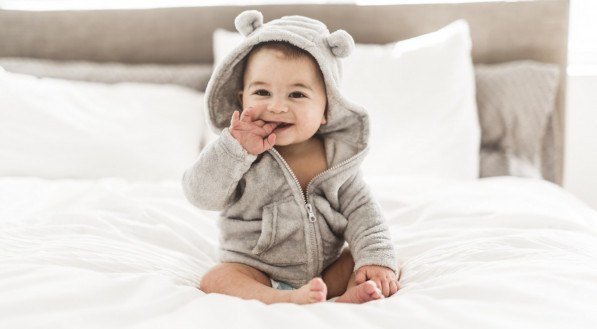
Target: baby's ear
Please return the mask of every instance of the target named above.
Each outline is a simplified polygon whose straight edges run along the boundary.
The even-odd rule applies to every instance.
[[[236,17],[234,22],[236,28],[242,35],[246,37],[254,31],[263,25],[263,17],[262,13],[256,10],[246,10],[241,13]]]
[[[350,34],[344,30],[337,30],[329,35],[327,38],[327,42],[332,52],[335,56],[340,58],[349,56],[353,50],[355,46],[354,40]]]

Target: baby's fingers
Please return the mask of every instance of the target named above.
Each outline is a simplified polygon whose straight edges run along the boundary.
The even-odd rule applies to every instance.
[[[251,116],[253,109],[253,107],[246,107],[242,112],[240,116],[240,121],[250,123],[252,120],[252,116]]]
[[[382,285],[381,291],[382,289],[382,293],[385,297],[389,297],[390,293],[390,281],[386,279],[382,279],[381,282],[381,287]]]
[[[271,149],[275,145],[276,135],[274,134],[269,134],[264,140],[264,149],[267,150]]]
[[[362,283],[366,281],[367,279],[367,277],[364,270],[363,269],[359,269],[355,275],[355,282],[357,285]]]
[[[390,296],[394,294],[398,291],[399,287],[399,285],[397,281],[391,280],[389,286],[390,284]]]
[[[239,111],[237,111],[235,110],[232,115],[231,117],[230,124],[231,125],[232,125],[237,121],[239,121]]]
[[[259,137],[261,141],[265,141],[264,140],[271,132],[272,131],[266,132],[263,128],[253,124],[254,123],[248,123],[241,121],[237,121],[230,127],[232,127],[231,129],[235,130],[253,135],[256,135],[255,138]]]

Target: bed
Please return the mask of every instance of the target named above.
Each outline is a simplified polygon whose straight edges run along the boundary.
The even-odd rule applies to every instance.
[[[0,328],[188,328],[193,327],[236,328],[322,327],[493,328],[591,328],[597,326],[597,213],[562,188],[565,76],[566,60],[568,1],[539,1],[367,6],[347,5],[269,5],[85,11],[0,11],[0,101]],[[326,302],[310,305],[270,304],[217,294],[205,294],[197,288],[204,273],[217,262],[218,232],[217,213],[198,209],[187,201],[181,187],[182,171],[215,136],[209,134],[201,113],[202,92],[214,64],[214,32],[219,27],[233,32],[233,18],[246,8],[261,10],[266,21],[292,12],[325,20],[331,30],[346,28],[359,44],[380,45],[436,32],[470,31],[470,42],[444,48],[425,43],[416,51],[468,49],[476,76],[458,76],[476,82],[476,110],[498,110],[511,100],[491,101],[481,97],[499,80],[502,87],[546,86],[553,96],[543,106],[536,105],[527,124],[509,107],[511,117],[479,115],[478,131],[461,136],[476,141],[476,154],[465,157],[443,144],[441,151],[412,153],[427,162],[432,156],[445,160],[427,168],[377,166],[380,160],[372,162],[366,179],[384,211],[402,268],[401,289],[390,298],[359,305]],[[515,124],[519,131],[500,130],[502,144],[483,143],[478,139],[490,137],[501,117],[506,128]],[[518,60],[534,60],[533,66],[513,66],[502,67],[498,64]],[[532,76],[536,83],[514,84],[511,79]],[[471,165],[465,172],[456,161],[449,171],[446,163],[457,159]],[[362,45],[359,57],[382,50]],[[422,42],[400,43],[403,54]],[[539,112],[542,116],[542,130],[535,126]],[[506,153],[490,153],[507,144]],[[450,129],[468,129],[451,122]],[[445,75],[455,77],[461,66]],[[449,24],[461,18],[469,24]],[[347,75],[358,73],[347,65]],[[527,162],[524,152],[534,152]],[[539,141],[530,148],[531,137]],[[508,166],[498,166],[506,158]]]

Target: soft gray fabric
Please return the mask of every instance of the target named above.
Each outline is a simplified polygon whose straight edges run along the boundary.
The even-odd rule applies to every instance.
[[[240,262],[256,267],[275,279],[299,287],[307,283],[338,258],[346,240],[355,260],[355,270],[364,265],[382,265],[397,271],[397,261],[390,234],[379,205],[363,181],[359,167],[368,150],[368,116],[363,107],[348,102],[338,90],[341,68],[338,57],[350,54],[352,39],[345,31],[330,33],[321,22],[298,16],[289,16],[263,24],[261,14],[254,12],[243,12],[236,21],[237,27],[247,38],[216,67],[206,91],[206,101],[212,126],[221,135],[202,151],[197,160],[183,175],[183,188],[185,195],[191,203],[203,209],[222,210],[220,221],[220,260],[224,262]],[[233,111],[239,109],[235,94],[241,87],[241,61],[255,44],[269,40],[285,40],[310,52],[319,63],[326,85],[328,101],[328,123],[317,132],[323,139],[329,169],[314,178],[307,187],[305,200],[300,186],[282,157],[273,149],[256,156],[246,152],[237,140],[233,138],[227,128]],[[311,223],[307,210],[308,204],[314,209],[315,221]]]
[[[503,175],[542,178],[549,178],[553,176],[558,160],[551,155],[546,157],[544,152],[555,146],[543,144],[553,142],[553,127],[551,119],[554,112],[559,78],[559,70],[557,65],[532,61],[516,61],[492,65],[476,65],[475,69],[477,93],[476,97],[482,131],[480,166],[480,177]]]
[[[134,82],[161,84],[175,84],[195,89],[199,91],[204,91],[212,70],[212,65],[200,64],[135,64],[113,63],[103,63],[84,61],[63,61],[29,58],[6,58],[0,58],[0,66],[10,72],[33,75],[39,77],[47,77],[73,80],[99,82],[105,83]]]

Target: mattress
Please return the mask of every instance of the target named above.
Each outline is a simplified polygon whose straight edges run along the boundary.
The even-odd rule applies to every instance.
[[[44,179],[36,177],[0,177],[0,328],[321,328],[325,327],[374,328],[597,328],[597,213],[557,185],[538,179],[510,177],[495,177],[469,181],[393,176],[366,178],[384,210],[402,269],[401,289],[391,297],[358,305],[328,302],[306,305],[263,303],[220,294],[206,294],[197,288],[203,275],[217,263],[218,237],[218,213],[197,209],[184,199],[180,181],[170,180],[133,182],[117,178],[93,179]]]

